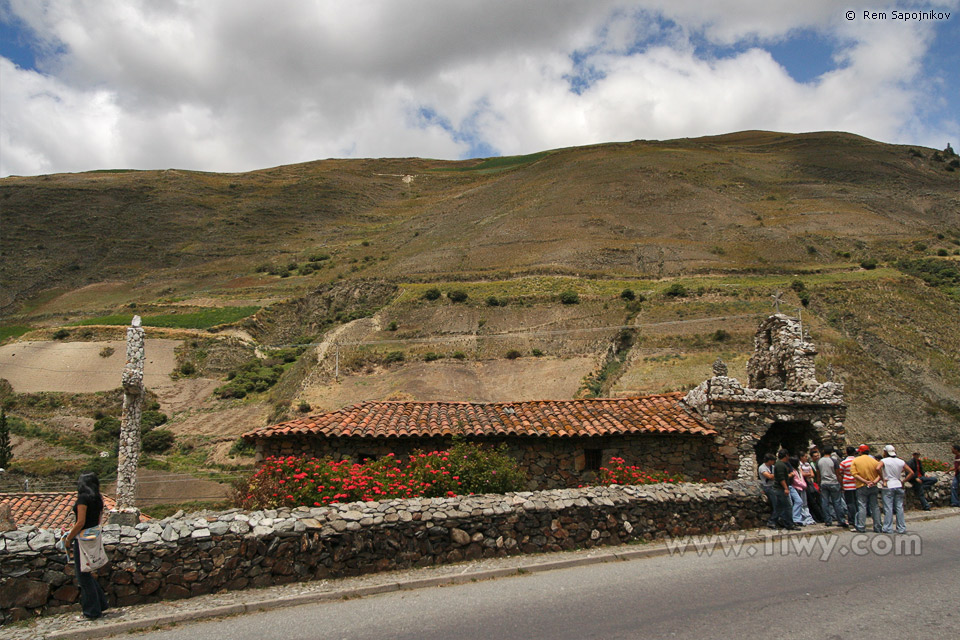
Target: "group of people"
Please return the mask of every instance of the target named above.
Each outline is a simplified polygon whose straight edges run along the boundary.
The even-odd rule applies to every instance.
[[[872,519],[873,532],[906,533],[904,514],[905,482],[910,482],[923,510],[931,509],[923,492],[938,481],[935,477],[926,477],[919,452],[914,452],[911,460],[905,461],[898,457],[894,446],[886,445],[881,456],[873,457],[868,445],[863,444],[858,447],[847,446],[845,458],[841,459],[837,451],[827,446],[822,452],[816,446],[794,458],[787,449],[780,449],[776,455],[768,454],[758,471],[758,478],[771,506],[771,514],[766,525],[770,528],[792,530],[815,523],[840,526],[858,532],[865,532],[867,515]],[[953,447],[954,459],[954,476],[951,494],[951,504],[959,507],[958,488],[960,481],[960,445]],[[882,521],[878,499],[883,499]]]

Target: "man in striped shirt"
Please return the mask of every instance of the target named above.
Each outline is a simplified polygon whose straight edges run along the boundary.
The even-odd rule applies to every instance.
[[[839,465],[844,500],[847,508],[847,522],[851,529],[855,529],[854,525],[857,509],[856,484],[851,471],[851,464],[855,458],[856,448],[852,446],[846,446],[846,452],[847,456]]]

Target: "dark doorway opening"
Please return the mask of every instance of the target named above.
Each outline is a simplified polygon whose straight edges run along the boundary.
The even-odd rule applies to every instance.
[[[762,463],[765,453],[771,453],[776,454],[779,448],[786,448],[792,456],[796,456],[803,451],[807,451],[811,442],[822,448],[822,441],[816,430],[809,421],[783,421],[773,423],[765,434],[755,446],[757,460]]]

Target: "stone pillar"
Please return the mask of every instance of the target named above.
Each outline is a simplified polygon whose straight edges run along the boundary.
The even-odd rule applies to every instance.
[[[141,448],[141,420],[143,400],[144,333],[139,316],[134,316],[131,327],[127,329],[126,363],[122,376],[122,386],[124,392],[118,460],[117,491],[117,510],[112,512],[108,521],[112,523],[125,524],[139,522],[139,512],[135,505],[137,484],[137,473]]]

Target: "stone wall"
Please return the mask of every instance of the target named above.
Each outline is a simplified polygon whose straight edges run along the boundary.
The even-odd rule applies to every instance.
[[[754,482],[729,481],[725,483],[597,487],[491,495],[342,504],[322,508],[244,512],[237,510],[176,516],[131,527],[107,524],[103,530],[112,563],[98,577],[112,604],[122,606],[189,597],[207,593],[353,575],[490,557],[566,550],[686,535],[706,534],[762,526],[769,509]],[[78,595],[72,570],[54,544],[61,533],[26,527],[0,534],[0,613],[4,622],[75,607]],[[940,472],[940,482],[927,496],[935,507],[948,505],[950,476]]]
[[[715,438],[696,435],[668,435],[641,434],[622,436],[545,438],[493,437],[475,441],[479,444],[496,446],[505,443],[509,454],[517,460],[528,476],[528,491],[576,487],[596,480],[596,472],[587,468],[589,451],[607,465],[612,457],[622,457],[628,465],[636,465],[647,471],[664,471],[683,474],[688,481],[717,480],[729,477],[736,468],[735,461],[720,456]],[[452,445],[450,438],[357,438],[283,437],[258,439],[258,453],[259,457],[272,456],[306,455],[319,458],[330,457],[336,460],[360,461],[366,458],[379,458],[391,453],[404,458],[417,449],[425,451],[442,450]]]

